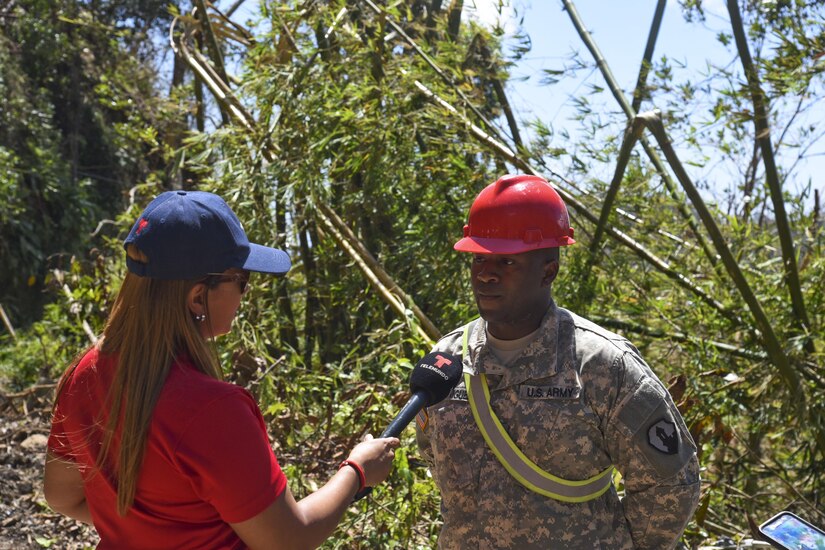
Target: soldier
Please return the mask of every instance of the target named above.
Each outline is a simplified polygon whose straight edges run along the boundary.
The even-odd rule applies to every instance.
[[[700,491],[699,470],[695,444],[665,387],[629,341],[557,306],[550,290],[559,270],[559,247],[575,243],[566,208],[558,194],[543,178],[510,174],[483,189],[470,208],[469,221],[454,249],[473,254],[471,282],[480,317],[440,339],[434,350],[463,356],[464,380],[445,400],[427,409],[426,421],[417,426],[418,443],[441,492],[443,523],[439,539],[439,548],[662,549],[674,547],[697,505]],[[623,476],[624,496],[620,499],[613,484],[614,468]]]

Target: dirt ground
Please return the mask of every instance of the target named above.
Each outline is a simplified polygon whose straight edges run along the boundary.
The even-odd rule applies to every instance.
[[[74,550],[94,548],[99,539],[93,529],[51,511],[46,504],[43,496],[41,480],[49,425],[49,410],[52,387],[36,387],[21,393],[6,393],[0,386],[0,550],[19,550],[48,548]]]

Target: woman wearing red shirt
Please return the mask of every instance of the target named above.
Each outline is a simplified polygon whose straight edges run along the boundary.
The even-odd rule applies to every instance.
[[[357,491],[387,478],[398,438],[369,438],[355,447],[336,474],[319,490],[296,503],[269,444],[264,421],[252,396],[240,387],[224,382],[210,340],[230,331],[251,271],[283,275],[291,266],[285,252],[249,242],[236,216],[221,198],[211,193],[173,191],[160,194],[144,211],[125,240],[128,270],[99,342],[81,354],[61,378],[55,402],[44,477],[44,491],[47,502],[56,511],[95,526],[100,536],[99,548],[310,548],[318,546],[332,533]]]

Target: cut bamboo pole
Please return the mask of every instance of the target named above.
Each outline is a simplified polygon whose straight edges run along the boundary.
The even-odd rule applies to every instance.
[[[205,0],[194,0],[195,8],[194,13],[199,20],[206,47],[210,54],[214,68],[222,81],[227,82],[228,80],[225,69],[223,57],[221,54],[217,39],[214,34],[207,9]],[[225,124],[229,121],[229,117],[222,107],[221,112],[223,123]]]

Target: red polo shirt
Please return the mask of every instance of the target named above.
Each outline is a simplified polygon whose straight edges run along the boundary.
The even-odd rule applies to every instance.
[[[263,418],[252,396],[240,387],[211,378],[196,370],[189,358],[181,358],[171,369],[153,413],[134,503],[124,518],[118,515],[116,509],[116,485],[111,470],[98,472],[94,467],[106,420],[105,404],[116,366],[113,358],[92,349],[81,361],[60,395],[52,422],[49,448],[56,456],[78,463],[84,478],[84,488],[95,527],[101,538],[99,548],[176,548],[245,548],[229,524],[251,519],[271,504],[286,488],[286,479],[270,446]]]

